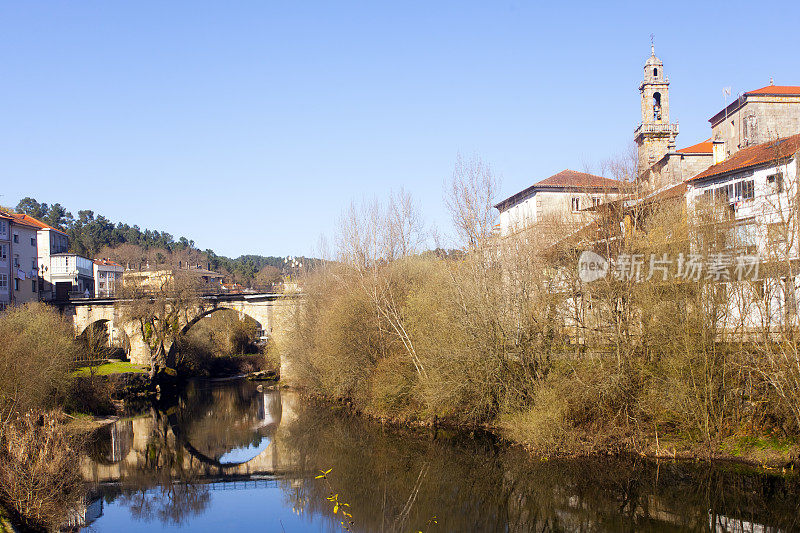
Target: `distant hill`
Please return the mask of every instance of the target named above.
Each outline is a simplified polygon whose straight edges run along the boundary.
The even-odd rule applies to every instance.
[[[195,247],[194,241],[182,236],[177,240],[168,232],[146,229],[142,230],[140,226],[119,222],[115,223],[101,215],[96,215],[93,210],[79,210],[76,217],[59,203],[52,204],[42,203],[27,196],[16,205],[16,212],[27,214],[67,233],[69,237],[70,251],[91,258],[106,258],[114,260],[129,268],[156,267],[160,265],[201,265],[224,274],[228,279],[249,286],[267,285],[286,275],[313,268],[320,263],[318,259],[302,257],[288,258],[272,256],[246,255],[233,258],[217,255],[211,248],[201,251]]]

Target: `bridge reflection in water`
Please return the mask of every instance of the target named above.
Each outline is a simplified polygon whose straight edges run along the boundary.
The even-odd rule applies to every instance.
[[[159,521],[161,530],[217,531],[222,528],[273,531],[338,531],[340,515],[334,515],[328,496],[332,487],[350,507],[356,521],[353,531],[479,531],[516,532],[539,531],[800,531],[800,483],[795,479],[723,465],[654,462],[636,458],[535,459],[519,448],[501,445],[488,435],[395,431],[329,406],[310,403],[287,391],[265,390],[250,382],[220,384],[194,383],[169,409],[152,409],[147,415],[117,422],[100,432],[83,464],[83,473],[95,492],[73,524],[92,522],[97,531],[140,531],[144,521]],[[313,477],[321,469],[333,469],[329,484]]]
[[[288,395],[282,399],[280,391],[245,381],[237,387],[218,386],[211,382],[193,382],[175,404],[164,412],[153,408],[145,415],[118,421],[98,430],[81,466],[84,479],[93,483],[121,482],[131,477],[141,477],[142,473],[158,470],[161,477],[167,471],[178,479],[189,477],[193,479],[244,476],[281,473],[292,467],[292,459],[282,452],[280,442],[280,421],[292,419],[294,396]]]

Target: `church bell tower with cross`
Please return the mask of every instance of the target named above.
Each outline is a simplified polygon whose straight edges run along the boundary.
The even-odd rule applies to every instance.
[[[678,134],[678,123],[671,124],[669,118],[669,80],[665,75],[662,62],[655,54],[654,47],[651,43],[651,55],[646,62],[644,68],[644,77],[639,87],[641,98],[641,108],[642,116],[641,123],[635,131],[635,141],[638,147],[638,172],[639,178],[669,152],[675,150],[675,141]]]

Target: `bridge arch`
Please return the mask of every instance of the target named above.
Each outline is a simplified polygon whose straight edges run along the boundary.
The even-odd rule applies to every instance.
[[[187,322],[180,330],[179,334],[169,348],[167,359],[169,365],[174,367],[178,360],[179,350],[184,346],[182,341],[184,340],[192,328],[203,320],[218,312],[236,314],[239,320],[251,320],[254,324],[257,336],[256,343],[263,337],[264,331],[264,325],[256,318],[249,313],[226,305],[217,305],[209,309],[201,309],[196,316]],[[247,346],[253,346],[251,338],[245,341],[239,346],[243,348],[243,353],[250,353],[245,351]],[[237,349],[234,345],[233,350]]]
[[[253,320],[258,326],[260,331],[264,331],[264,325],[259,320],[248,313],[239,309],[238,309],[224,305],[218,305],[211,309],[205,310],[189,321],[181,328],[180,335],[181,336],[185,335],[192,327],[203,319],[219,311],[230,311],[238,313],[241,319],[243,317],[247,317]]]
[[[117,327],[113,319],[109,318],[99,318],[85,325],[80,332],[76,332],[76,340],[81,343],[84,343],[87,351],[86,357],[89,359],[101,359],[105,357],[124,353],[126,357],[130,352],[130,341],[127,333],[123,328]]]

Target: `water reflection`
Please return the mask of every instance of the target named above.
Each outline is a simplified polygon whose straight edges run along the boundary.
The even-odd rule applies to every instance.
[[[98,434],[94,447],[84,463],[84,473],[104,500],[103,514],[93,525],[99,531],[138,530],[142,520],[158,522],[165,530],[181,525],[195,530],[242,529],[258,524],[265,530],[316,531],[336,529],[340,522],[327,498],[329,487],[313,477],[318,470],[331,468],[330,485],[351,508],[356,531],[641,531],[789,531],[799,529],[800,492],[796,478],[785,479],[728,465],[659,464],[635,458],[534,461],[519,449],[500,446],[489,438],[471,438],[461,435],[402,434],[324,406],[305,403],[292,393],[260,389],[249,381],[223,384],[196,383],[169,409],[153,409],[146,416],[120,422]]]

